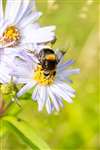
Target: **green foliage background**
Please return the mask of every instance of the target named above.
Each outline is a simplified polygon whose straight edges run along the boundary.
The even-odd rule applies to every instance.
[[[55,112],[49,116],[45,110],[40,113],[37,109],[37,103],[33,102],[31,98],[31,94],[29,92],[20,99],[20,103],[22,107],[18,117],[28,122],[38,134],[43,139],[48,143],[52,150],[90,150],[88,149],[98,150],[100,147],[99,138],[99,117],[98,119],[99,105],[98,96],[99,92],[98,87],[99,83],[98,60],[99,60],[98,56],[98,52],[99,48],[97,44],[98,42],[98,31],[99,25],[98,21],[100,16],[98,16],[99,12],[98,8],[99,2],[98,0],[93,0],[93,3],[90,5],[87,4],[87,0],[55,0],[55,3],[52,4],[52,0],[37,0],[37,4],[38,10],[42,11],[43,15],[40,20],[40,24],[44,26],[45,25],[49,25],[53,24],[57,27],[56,31],[57,37],[57,41],[53,48],[58,47],[61,49],[68,49],[66,56],[66,58],[72,58],[77,62],[72,67],[77,67],[81,69],[80,75],[70,77],[74,80],[72,86],[77,90],[76,97],[73,104],[69,104],[64,101],[64,108],[59,113]],[[28,150],[32,149],[17,135],[9,129],[0,141],[4,147],[0,149],[1,150],[24,150],[22,149]],[[15,110],[12,108],[11,113]]]

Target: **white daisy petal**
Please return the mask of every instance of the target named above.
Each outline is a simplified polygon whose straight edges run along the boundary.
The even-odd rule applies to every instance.
[[[66,70],[62,73],[66,76],[68,76],[74,74],[79,74],[80,73],[80,69],[69,69],[67,70]]]
[[[49,28],[46,27],[36,29],[38,30],[31,29],[30,31],[27,27],[27,31],[26,28],[24,33],[27,33],[27,35],[26,39],[22,39],[28,43],[28,42],[32,43],[30,42],[37,43],[43,43],[48,42],[54,40],[55,36],[54,30],[52,29],[55,29],[54,26],[51,26],[51,30],[49,26]]]
[[[65,82],[72,83],[72,80],[68,78],[69,77],[64,74],[66,73],[62,73],[62,77],[61,74],[57,73],[59,74],[56,74],[56,79],[60,79],[58,80]]]
[[[54,104],[54,108],[55,107],[58,112],[59,110],[59,105],[57,101],[55,96],[54,96],[52,92],[51,87],[48,87],[48,89],[49,95],[51,99],[53,104]]]
[[[11,77],[9,74],[11,70],[12,69],[10,69],[5,65],[6,64],[2,62],[1,64],[0,62],[0,83],[8,83],[10,81]]]
[[[54,84],[51,88],[51,91],[57,95],[61,97],[69,103],[72,103],[73,102],[71,98],[66,94],[68,93],[65,93],[62,89],[55,85]]]
[[[36,97],[37,102],[39,103],[40,97],[40,89],[38,84],[36,84],[37,88],[37,92]]]
[[[30,79],[20,78],[16,80],[15,78],[15,83],[17,84],[21,83],[19,84],[25,84],[30,82]]]
[[[44,86],[40,86],[40,92],[39,90],[40,94],[39,105],[38,110],[41,111],[42,111],[44,105],[47,98],[47,88]]]
[[[34,86],[35,86],[36,83],[34,82],[30,82],[28,83],[22,88],[21,89],[17,94],[17,97],[19,97],[25,93]]]
[[[33,14],[31,14],[23,19],[24,20],[20,21],[19,25],[22,29],[23,27],[25,32],[25,27],[30,23],[37,21],[42,14],[41,12],[36,12]]]
[[[17,16],[19,12],[19,10],[21,6],[22,0],[13,0],[15,1],[11,0],[7,0],[6,8],[5,11],[6,9],[5,14],[5,20],[10,20],[10,23],[14,23],[14,21],[15,21]]]
[[[21,59],[16,59],[18,60],[14,60],[14,66],[11,67],[13,67],[12,70],[11,74],[14,76],[18,77],[16,78],[20,78],[31,79],[33,76],[33,69],[31,61],[28,62],[20,60]]]
[[[28,72],[31,71],[27,69],[29,68],[24,64],[26,63],[21,64],[21,63],[18,64],[21,66],[16,66],[18,65],[14,66],[12,73],[12,75],[16,75],[18,77],[24,78],[22,77],[26,78],[24,77],[29,78],[30,77],[30,73]],[[22,68],[21,69],[21,67],[22,67]]]
[[[16,24],[20,22],[21,21],[23,21],[23,17],[24,18],[33,13],[32,11],[35,6],[35,1],[33,0],[29,1],[31,0],[22,0],[21,9],[20,7],[19,13],[17,17]]]
[[[74,92],[70,90],[69,89],[69,88],[66,83],[62,82],[62,84],[60,83],[61,84],[58,83],[54,85],[56,85],[60,88],[71,97],[75,97],[75,90]]]
[[[75,90],[67,84],[62,81],[58,80],[55,81],[55,85],[56,85],[60,86],[59,85],[61,86],[62,85],[66,87],[66,91],[67,89],[68,91],[73,93],[74,95],[75,91]]]
[[[25,68],[22,68],[22,71],[20,70],[21,68],[17,68],[16,66],[16,70],[13,69],[11,73],[11,75],[16,76],[16,78],[25,78],[30,79],[31,76],[29,72],[26,72]]]
[[[35,102],[37,99],[38,91],[38,87],[37,85],[34,89],[33,93],[32,94],[32,98]]]
[[[35,0],[31,0],[29,6],[30,7],[27,7],[26,13],[23,14],[26,14],[27,16],[34,12],[36,12],[37,8],[36,10],[36,1]],[[27,0],[25,0],[25,1],[26,1]]]
[[[5,51],[5,53],[4,51],[5,55],[13,55],[14,56],[15,54],[15,57],[18,52],[18,49],[17,48],[13,48],[9,47],[8,48],[6,46]]]
[[[59,97],[55,95],[56,99],[61,107],[64,107],[64,105],[63,105],[61,97]]]
[[[26,11],[29,6],[30,2],[30,0],[23,0],[21,4],[21,6],[19,10],[19,13],[16,20],[16,24],[20,22],[22,20],[20,19],[24,19],[22,18],[27,15],[26,13],[28,12]]]
[[[18,65],[18,62],[22,62],[23,63],[24,61],[24,64],[26,60],[28,65],[29,64],[29,66],[31,66],[33,65],[30,65],[31,63],[34,59],[32,58],[35,58],[31,56],[33,55],[29,55],[28,52],[23,50],[22,52],[22,50],[17,53],[17,57],[18,57],[22,60],[19,61],[18,59],[17,63]],[[28,60],[28,61],[27,62],[27,60]]]
[[[43,27],[38,29],[39,32],[42,32],[44,30],[46,32],[51,32],[55,30],[56,30],[56,26],[52,25],[52,26]]]
[[[63,64],[59,64],[58,67],[59,71],[61,71],[65,69],[67,67],[73,64],[75,62],[73,60],[69,60]]]
[[[1,74],[0,72],[0,83],[6,83],[6,81],[8,78],[6,74]]]
[[[52,111],[52,108],[49,96],[46,101],[46,108],[49,115]]]
[[[11,77],[9,75],[1,74],[0,75],[0,83],[5,84],[6,82],[7,84],[9,80],[10,82]]]

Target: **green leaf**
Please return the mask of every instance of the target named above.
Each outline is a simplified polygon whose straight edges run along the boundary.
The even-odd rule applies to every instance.
[[[34,129],[26,122],[22,120],[12,116],[6,116],[2,118],[4,122],[8,123],[10,126],[8,126],[12,128],[10,129],[12,129],[22,137],[25,141],[33,150],[36,149],[37,146],[37,149],[44,150],[50,150],[49,146],[37,135],[36,134],[34,131]]]
[[[9,108],[8,106],[8,109],[6,111],[6,115],[10,115],[17,116],[20,112],[22,110],[20,106],[15,102],[13,102]]]
[[[8,129],[6,125],[5,126],[2,120],[0,118],[0,138],[2,138],[5,134],[6,136],[6,132],[8,131]]]

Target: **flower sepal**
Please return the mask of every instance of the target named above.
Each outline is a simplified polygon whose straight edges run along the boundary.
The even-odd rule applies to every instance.
[[[17,92],[18,92],[18,88],[17,87],[12,81],[12,80],[8,83],[2,84],[0,87],[1,94],[4,96],[5,96],[9,95],[11,99],[12,98],[15,97]]]

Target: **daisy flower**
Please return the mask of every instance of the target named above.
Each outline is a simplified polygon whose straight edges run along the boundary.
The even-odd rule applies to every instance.
[[[8,50],[10,54],[11,52],[15,54],[15,51],[19,51],[16,49],[19,48],[20,50],[21,45],[23,45],[27,43],[36,43],[34,44],[49,42],[53,40],[54,40],[55,36],[54,32],[55,28],[55,26],[41,27],[40,28],[39,24],[35,22],[38,20],[42,13],[37,11],[33,12],[33,8],[35,7],[35,1],[33,0],[7,0],[6,8],[5,9],[5,13],[3,13],[3,9],[2,0],[0,0],[0,51],[3,51],[2,54],[7,53],[8,55]]]
[[[35,0],[7,0],[6,2],[5,13],[3,10],[3,0],[0,0],[0,74],[1,74],[2,62],[5,63],[5,62],[10,64],[9,65],[10,67],[13,62],[14,58],[17,54],[18,51],[20,51],[21,47],[24,46],[29,43],[38,44],[49,42],[50,42],[55,39],[54,29],[55,31],[55,26],[42,27],[41,28],[37,22],[42,13],[37,11],[36,12],[35,4]],[[2,77],[1,75],[0,76]]]
[[[5,14],[3,13],[3,9],[2,0],[0,2],[0,48],[7,47],[12,47],[25,44],[28,43],[38,43],[51,41],[53,40],[55,35],[54,34],[52,31],[54,31],[55,27],[53,26],[40,28],[38,24],[35,22],[38,20],[42,13],[37,11],[33,12],[33,8],[35,7],[35,1],[33,0],[7,0],[7,2],[5,10]],[[35,24],[32,24],[33,23]]]
[[[70,98],[74,97],[75,93],[75,90],[71,87],[70,87],[68,83],[70,82],[69,76],[73,74],[75,74],[79,73],[79,69],[68,69],[69,66],[73,64],[73,60],[69,60],[64,63],[62,62],[63,58],[63,55],[61,59],[61,56],[58,63],[54,65],[54,61],[56,56],[58,57],[56,59],[61,55],[57,56],[54,52],[46,57],[46,60],[50,60],[49,61],[51,63],[48,63],[48,61],[44,64],[48,67],[49,65],[49,72],[45,70],[44,65],[39,58],[40,53],[44,50],[41,50],[39,53],[38,57],[32,57],[23,53],[22,58],[26,61],[22,61],[21,59],[16,61],[16,66],[12,74],[16,77],[16,83],[20,83],[24,84],[24,85],[17,94],[17,97],[19,97],[25,93],[32,88],[33,88],[32,99],[38,102],[38,110],[41,111],[42,111],[43,107],[45,106],[48,113],[51,113],[54,108],[58,111],[60,110],[60,105],[62,108],[63,104],[62,99],[63,101],[63,99],[69,103],[72,103],[72,99]],[[42,59],[42,55],[41,54],[42,61],[44,57]],[[53,66],[53,70],[52,68]]]

